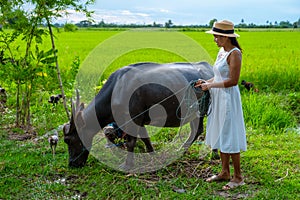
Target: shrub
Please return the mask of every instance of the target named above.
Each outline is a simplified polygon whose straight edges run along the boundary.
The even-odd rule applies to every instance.
[[[78,27],[76,25],[67,23],[64,25],[64,31],[67,32],[73,32],[78,30]]]

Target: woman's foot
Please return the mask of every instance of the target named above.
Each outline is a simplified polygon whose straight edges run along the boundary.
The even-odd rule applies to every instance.
[[[230,177],[228,176],[216,175],[211,176],[210,178],[206,179],[206,182],[217,182],[226,181],[230,180]]]
[[[244,180],[243,180],[239,182],[235,182],[232,180],[229,182],[224,186],[223,185],[223,190],[231,190],[235,188],[240,186],[245,185],[245,184]]]

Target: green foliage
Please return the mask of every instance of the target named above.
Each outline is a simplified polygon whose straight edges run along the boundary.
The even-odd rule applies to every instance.
[[[218,20],[214,18],[215,19],[210,20],[209,25],[209,27],[213,27],[213,24]]]
[[[11,1],[5,1],[1,2],[0,19],[0,24],[4,24],[4,27],[8,27],[12,29],[12,33],[5,33],[1,30],[0,40],[1,46],[1,68],[8,70],[7,74],[1,73],[7,78],[3,79],[7,82],[12,81],[16,86],[16,125],[26,125],[28,130],[31,123],[31,101],[36,92],[48,88],[40,88],[40,86],[51,85],[47,83],[54,81],[49,81],[53,75],[53,70],[52,66],[56,66],[58,80],[62,95],[65,96],[60,75],[59,65],[58,65],[54,40],[51,23],[52,19],[59,17],[67,13],[66,9],[73,9],[79,12],[85,13],[87,17],[90,17],[91,12],[87,11],[87,6],[95,1],[93,0],[82,1],[80,0],[71,1],[67,0],[55,0],[51,1],[39,0],[13,0]],[[39,50],[40,46],[43,42],[43,36],[47,35],[48,32],[44,29],[39,27],[46,21],[51,40],[52,41],[51,50],[44,52],[44,50]],[[19,36],[25,44],[25,49],[19,51],[19,47],[17,47],[17,51],[12,51],[12,45],[18,42]],[[25,9],[23,5],[31,4],[32,9]],[[46,76],[48,78],[45,82]]]
[[[3,78],[6,83],[12,83],[16,84],[16,96],[17,94],[16,103],[17,114],[16,119],[16,124],[20,123],[30,125],[30,106],[31,98],[35,91],[45,85],[48,81],[52,81],[52,76],[47,75],[54,71],[52,67],[57,58],[53,56],[53,50],[45,51],[40,49],[39,47],[42,42],[42,37],[45,33],[45,31],[41,29],[41,30],[32,27],[32,29],[25,30],[23,34],[19,34],[18,31],[8,32],[0,31],[0,37],[1,47],[3,54],[2,62],[0,66],[1,71],[3,71]],[[25,47],[25,51],[12,51],[14,45],[19,45],[23,43]],[[33,39],[35,39],[36,45],[33,45]],[[20,102],[21,96],[24,96]],[[45,80],[47,76],[48,80]]]
[[[1,1],[1,7],[0,24],[3,24],[11,28],[16,29],[23,30],[26,20],[28,25],[32,25],[32,21],[27,18],[31,16],[36,19],[41,23],[44,20],[57,19],[55,18],[61,17],[68,14],[68,10],[71,9],[86,14],[87,18],[91,17],[92,12],[88,11],[87,7],[95,2],[95,0],[50,0],[52,1],[44,0],[12,0],[8,1]],[[23,8],[23,5],[27,5],[25,4],[30,4],[34,9],[27,10]],[[2,23],[7,22],[9,23]]]

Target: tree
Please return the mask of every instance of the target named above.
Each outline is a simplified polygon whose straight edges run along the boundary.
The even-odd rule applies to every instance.
[[[209,27],[213,27],[213,24],[218,20],[216,19],[212,19],[211,21],[210,19],[209,26]]]
[[[104,27],[105,25],[105,23],[103,19],[102,18],[101,22],[99,22],[98,26],[100,27]]]
[[[88,27],[92,26],[92,22],[89,20],[84,20],[82,21],[81,21],[77,24],[76,25],[80,27]]]
[[[170,20],[168,20],[165,24],[166,29],[167,28],[170,28],[173,24],[174,23]]]
[[[279,24],[280,27],[283,28],[288,28],[294,26],[288,21],[281,21]]]
[[[298,22],[294,22],[293,24],[293,28],[298,28]]]
[[[1,64],[1,68],[5,68],[10,73],[4,74],[8,79],[12,81],[17,85],[16,100],[16,125],[22,124],[28,127],[30,126],[30,112],[31,98],[35,91],[35,88],[39,87],[39,81],[49,81],[50,76],[46,76],[47,73],[53,73],[54,69],[56,69],[57,77],[62,94],[64,97],[64,91],[61,78],[60,70],[57,59],[57,51],[55,46],[54,37],[52,29],[52,21],[64,15],[70,9],[85,13],[88,18],[91,17],[91,13],[87,9],[87,5],[94,3],[95,0],[50,0],[7,0],[1,1],[0,16],[0,23],[11,28],[13,32],[1,32],[0,39],[1,45],[1,49],[8,58],[6,62]],[[52,46],[50,50],[45,51],[39,49],[43,42],[43,36],[48,36],[50,36]],[[21,38],[26,47],[24,51],[13,51],[12,43],[18,40],[18,38]],[[64,99],[64,105],[68,118],[70,117],[68,111],[65,98]],[[25,9],[23,5],[32,5],[32,10]],[[48,30],[41,28],[45,21],[48,28]]]
[[[244,23],[244,19],[241,19],[241,23],[236,26],[236,27],[241,28],[246,28],[248,26]]]

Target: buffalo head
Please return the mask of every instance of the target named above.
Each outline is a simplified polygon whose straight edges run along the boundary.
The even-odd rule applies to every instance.
[[[84,166],[87,160],[89,153],[88,149],[85,147],[79,135],[77,128],[81,126],[78,122],[84,108],[84,104],[82,103],[80,104],[79,94],[76,90],[77,95],[76,102],[76,106],[72,101],[72,115],[69,123],[65,124],[63,128],[64,138],[64,142],[68,145],[69,159],[69,166],[72,167],[80,167]]]

